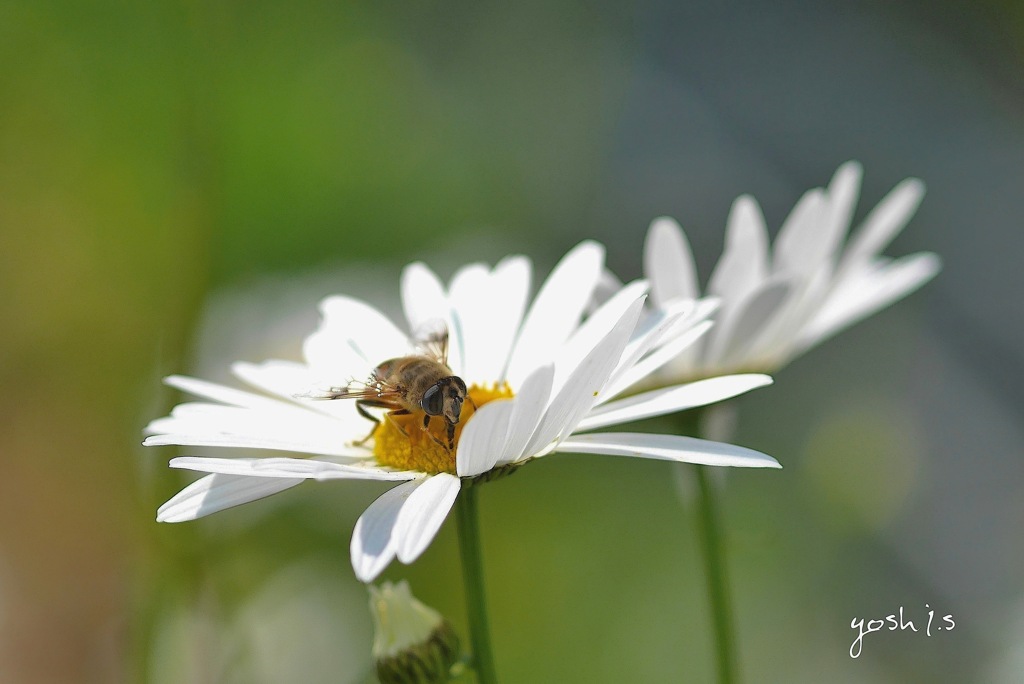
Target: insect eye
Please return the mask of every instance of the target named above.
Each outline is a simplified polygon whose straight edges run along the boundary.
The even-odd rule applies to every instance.
[[[422,409],[429,415],[441,415],[443,411],[444,397],[441,387],[437,383],[425,392],[420,403]]]

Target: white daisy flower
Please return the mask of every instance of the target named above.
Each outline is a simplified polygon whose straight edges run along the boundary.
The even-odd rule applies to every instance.
[[[897,301],[932,278],[940,268],[938,256],[924,252],[892,260],[879,254],[896,237],[917,209],[925,190],[922,181],[913,178],[902,181],[874,209],[847,242],[846,237],[859,191],[862,169],[855,161],[840,166],[827,188],[813,188],[802,197],[783,224],[771,249],[763,214],[754,198],[744,195],[734,202],[728,221],[725,250],[707,283],[706,292],[721,301],[713,330],[664,369],[663,377],[692,379],[739,371],[773,372],[797,356],[842,329]],[[659,309],[700,296],[695,265],[685,234],[671,217],[654,220],[647,237],[644,254],[645,276],[650,280],[653,305]]]
[[[409,564],[425,550],[446,518],[465,480],[485,480],[555,451],[601,454],[731,466],[780,467],[772,457],[741,447],[674,435],[590,431],[723,400],[771,382],[768,376],[752,374],[715,378],[616,399],[705,333],[712,308],[706,301],[671,307],[639,323],[647,286],[643,281],[626,285],[580,323],[603,271],[604,248],[586,241],[562,258],[527,310],[532,264],[524,257],[508,257],[492,269],[479,263],[459,269],[447,287],[422,263],[411,264],[402,274],[401,293],[409,331],[440,318],[450,331],[447,365],[466,384],[468,397],[454,430],[454,449],[446,447],[446,419],[437,415],[426,432],[422,427],[423,413],[385,416],[367,440],[372,423],[360,414],[355,401],[317,401],[303,396],[310,388],[344,386],[353,379],[367,379],[382,360],[413,354],[408,335],[377,310],[356,299],[337,295],[321,302],[322,324],[304,343],[305,363],[273,360],[261,364],[235,363],[233,374],[266,394],[256,394],[181,376],[167,377],[167,383],[206,401],[182,404],[148,426],[147,445],[220,446],[298,452],[304,457],[225,458],[185,457],[171,459],[170,466],[209,473],[159,507],[158,521],[187,521],[285,490],[307,480],[373,480],[399,483],[371,504],[356,523],[351,542],[351,559],[357,577],[368,583],[395,558]]]

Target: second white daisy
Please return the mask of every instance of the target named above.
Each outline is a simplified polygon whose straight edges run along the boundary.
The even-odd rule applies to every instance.
[[[707,283],[706,294],[718,298],[721,305],[715,317],[715,329],[666,367],[662,381],[700,378],[728,372],[751,371],[774,372],[795,357],[844,328],[899,300],[931,279],[941,268],[937,255],[922,252],[892,260],[880,254],[913,216],[924,194],[924,183],[913,178],[902,181],[871,211],[857,231],[846,241],[863,171],[858,163],[852,161],[839,167],[827,188],[816,188],[805,193],[784,222],[771,248],[765,221],[756,200],[746,194],[735,201],[729,215],[724,250]],[[651,282],[653,304],[658,308],[701,296],[693,257],[683,230],[670,218],[659,218],[651,224],[644,250],[645,275]]]

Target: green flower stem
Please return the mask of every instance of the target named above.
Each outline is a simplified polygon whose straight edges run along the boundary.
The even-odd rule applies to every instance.
[[[732,684],[738,680],[737,652],[725,554],[724,532],[718,498],[721,490],[716,486],[717,474],[710,467],[679,464],[676,472],[681,500],[688,511],[694,511],[701,559],[706,580],[706,588],[711,610],[716,666],[719,684]],[[730,442],[736,427],[737,415],[735,404],[727,402],[697,410],[685,412],[677,416],[679,434],[698,435],[703,438],[723,442]]]
[[[486,605],[476,492],[477,488],[465,480],[455,506],[459,537],[459,542],[473,655],[473,664],[476,671],[479,684],[497,684],[497,679],[489,632]]]
[[[723,546],[722,527],[716,499],[717,493],[705,466],[695,466],[698,485],[698,499],[699,515],[698,528],[709,596],[711,603],[719,684],[731,684],[736,681],[736,655],[734,629],[732,622],[732,611]]]

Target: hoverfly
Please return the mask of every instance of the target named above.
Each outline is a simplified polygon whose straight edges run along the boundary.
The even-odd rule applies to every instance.
[[[476,408],[468,394],[465,382],[453,373],[447,364],[449,336],[447,326],[439,320],[415,338],[415,345],[420,353],[386,360],[375,367],[367,382],[351,381],[347,385],[305,395],[317,399],[355,399],[357,411],[376,425],[362,442],[372,437],[381,421],[369,412],[367,408],[381,408],[390,409],[385,418],[423,412],[422,429],[438,444],[450,452],[454,447],[455,429],[460,420],[462,405],[467,400]],[[433,417],[443,417],[447,430],[447,445],[428,430]],[[409,435],[398,423],[392,422],[404,435]]]

